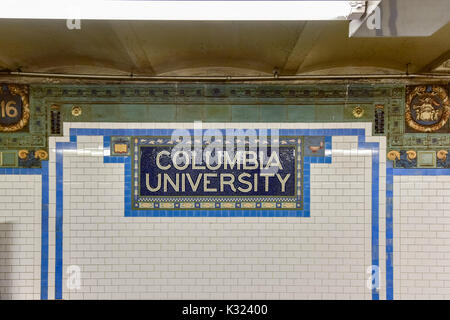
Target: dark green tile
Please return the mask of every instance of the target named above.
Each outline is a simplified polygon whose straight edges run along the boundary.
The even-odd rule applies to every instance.
[[[208,106],[204,106],[204,112],[205,118],[202,120],[211,122],[218,121],[230,121],[231,119],[231,107],[227,105],[214,105],[210,106],[206,105]]]
[[[177,115],[176,120],[181,122],[190,121],[203,120],[203,106],[199,105],[194,106],[190,105],[178,105],[177,108]]]
[[[259,106],[253,105],[237,105],[231,107],[232,117],[232,121],[237,122],[253,122],[260,121],[260,111]]]
[[[315,117],[316,121],[331,121],[329,122],[338,121],[343,121],[343,115],[344,111],[342,105],[317,105],[316,108]]]
[[[156,122],[158,121],[165,122],[176,121],[177,106],[173,105],[149,105],[148,108],[148,113],[151,120],[148,121]]]
[[[116,121],[131,122],[146,122],[155,121],[150,117],[149,112],[148,105],[140,104],[127,104],[125,105],[119,105],[116,112],[116,116],[118,117]]]
[[[83,107],[82,105],[83,112],[87,113],[86,114],[85,116],[89,115],[89,119],[90,121],[99,122],[120,122],[121,117],[116,106],[112,105],[102,105],[98,104],[100,105],[93,105],[85,112]]]
[[[436,167],[436,152],[434,151],[419,151],[417,154],[417,161],[418,167]]]
[[[287,107],[285,106],[276,105],[274,106],[270,105],[260,106],[261,110],[261,121],[266,122],[287,121]]]
[[[14,152],[2,152],[1,157],[1,166],[6,167],[14,167],[18,164],[16,164],[17,158],[17,154]]]
[[[288,110],[288,121],[303,122],[307,122],[314,121],[315,119],[315,107],[312,105],[298,105],[294,106],[287,106]]]

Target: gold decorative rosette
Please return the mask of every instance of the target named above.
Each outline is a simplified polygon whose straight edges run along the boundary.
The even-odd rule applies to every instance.
[[[422,132],[434,132],[442,128],[447,122],[450,116],[450,108],[448,98],[448,94],[445,88],[441,86],[434,85],[432,86],[417,86],[407,92],[406,101],[406,106],[405,119],[408,126],[415,130]]]

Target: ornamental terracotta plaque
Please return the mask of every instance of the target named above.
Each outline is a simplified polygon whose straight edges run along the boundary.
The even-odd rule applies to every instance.
[[[28,124],[30,116],[28,87],[25,85],[4,84],[0,86],[0,132],[12,132],[21,130]]]
[[[448,100],[448,92],[443,86],[431,85],[426,86],[421,86],[409,87],[406,94],[406,101],[405,120],[409,127],[420,132],[434,132],[442,128],[448,121],[450,114],[450,108]]]

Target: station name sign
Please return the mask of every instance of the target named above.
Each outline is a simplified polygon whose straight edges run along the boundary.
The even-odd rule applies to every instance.
[[[272,208],[287,209],[298,208],[302,200],[301,153],[301,137],[279,137],[276,144],[253,145],[249,143],[229,146],[222,141],[206,141],[194,147],[194,143],[180,145],[171,137],[134,137],[133,142],[133,209],[268,209]]]
[[[172,154],[170,148],[164,147],[145,146],[140,149],[141,169],[141,195],[146,196],[160,195],[165,196],[177,196],[181,193],[194,196],[246,196],[295,195],[295,147],[283,147],[276,151],[269,150],[270,154],[262,152],[249,151],[223,152],[214,161],[208,153],[202,161],[198,161],[198,156],[196,152],[177,151]]]

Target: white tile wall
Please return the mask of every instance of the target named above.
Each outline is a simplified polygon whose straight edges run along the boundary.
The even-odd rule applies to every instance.
[[[329,164],[311,164],[311,218],[215,218],[211,217],[193,218],[125,218],[123,207],[123,164],[103,164],[103,143],[101,137],[78,137],[78,151],[64,153],[64,271],[72,264],[81,267],[81,290],[70,290],[66,284],[68,274],[64,272],[63,298],[68,299],[293,299],[371,299],[371,291],[366,288],[367,268],[371,263],[371,215],[372,171],[371,152],[357,150],[357,137],[333,137],[333,162]],[[0,175],[0,298],[18,298],[38,299],[40,295],[40,258],[41,176]],[[192,127],[192,123],[176,124],[64,123],[65,137],[50,139],[49,179],[50,183],[49,220],[49,299],[54,298],[55,233],[55,141],[69,141],[69,126],[81,128],[149,128]],[[371,124],[338,123],[332,124],[254,124],[252,127],[281,128],[366,128],[369,135],[366,140],[380,142],[380,255],[381,279],[380,298],[385,299],[384,277],[385,245],[384,203],[385,185],[385,137],[370,137]],[[248,124],[223,123],[213,124],[203,124],[204,128],[249,128]],[[450,185],[443,184],[444,190],[450,190]],[[397,277],[402,265],[395,269]],[[394,288],[401,290],[394,281]]]
[[[0,175],[0,300],[9,299],[36,299],[40,298],[41,232],[41,175]]]
[[[101,151],[103,144],[101,137],[78,137],[78,152],[64,154],[64,269],[73,264],[81,267],[81,290],[69,290],[66,285],[67,276],[64,272],[63,298],[68,299],[310,299],[371,299],[371,291],[366,288],[366,269],[371,263],[371,152],[357,152],[357,137],[333,137],[333,164],[312,164],[311,193],[311,218],[212,218],[184,218],[124,217],[123,204],[123,164],[104,164]],[[180,127],[180,124],[72,124],[77,127],[130,128]],[[283,128],[337,128],[362,127],[354,124],[283,124]],[[50,155],[50,183],[54,186],[54,154]],[[213,127],[240,127],[240,124],[203,124],[204,128]],[[56,140],[68,141],[69,124],[65,123],[66,138],[51,139],[52,146]],[[258,124],[254,126],[280,127],[280,124]],[[384,233],[380,232],[380,245],[384,245]],[[50,215],[54,222],[54,205],[51,205]],[[384,150],[383,138],[371,137],[372,140],[381,141]],[[380,218],[380,231],[385,225]],[[385,295],[382,287],[380,291],[381,299]],[[189,129],[192,123],[181,124]],[[50,299],[54,288],[49,288]],[[364,124],[371,133],[370,124]],[[384,250],[380,248],[380,259]]]
[[[333,164],[312,164],[311,185],[311,218],[124,218],[123,213],[123,164],[103,164],[101,137],[78,137],[78,152],[64,154],[64,270],[71,265],[81,266],[81,290],[69,290],[66,285],[67,276],[64,272],[64,299],[134,298],[171,299],[371,299],[371,293],[366,287],[366,270],[371,262],[371,152],[357,150],[357,137],[333,137]],[[450,299],[450,176],[394,176],[394,299]],[[0,299],[40,299],[41,192],[41,177],[37,175],[0,175]],[[69,141],[69,127],[130,128],[149,128],[192,127],[192,123],[178,124],[157,124],[65,123],[63,138],[50,138],[50,143],[49,298],[54,298],[55,230],[55,141]],[[385,138],[368,136],[365,140],[380,142],[380,220],[379,247],[381,274],[380,298],[385,299]],[[370,136],[371,124],[293,124],[282,124],[283,128],[365,128]],[[204,128],[219,127],[242,127],[242,124],[203,124]],[[254,127],[281,127],[281,124],[255,124]]]
[[[450,299],[450,176],[394,176],[394,213],[393,217],[394,225],[394,299]]]

